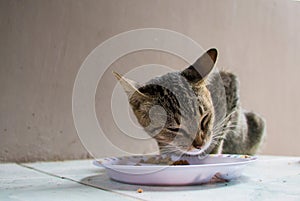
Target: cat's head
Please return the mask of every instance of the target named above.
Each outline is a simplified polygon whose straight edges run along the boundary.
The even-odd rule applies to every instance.
[[[214,147],[212,141],[213,131],[213,127],[215,116],[211,95],[206,85],[206,80],[209,74],[212,70],[216,61],[217,53],[217,49],[210,49],[205,53],[192,65],[182,71],[169,73],[151,80],[143,84],[132,81],[114,72],[114,74],[127,93],[129,102],[137,119],[149,135],[153,137],[158,143],[161,153],[170,153],[194,155],[205,155],[211,151]]]

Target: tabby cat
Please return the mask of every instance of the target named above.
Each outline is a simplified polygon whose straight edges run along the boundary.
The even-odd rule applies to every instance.
[[[180,154],[204,156],[211,153],[247,154],[251,155],[255,154],[258,149],[264,135],[265,127],[265,123],[263,119],[255,113],[244,111],[241,107],[239,96],[239,84],[237,78],[234,74],[223,71],[218,71],[214,68],[217,57],[217,50],[213,48],[206,52],[192,65],[180,72],[172,72],[153,79],[144,84],[137,83],[122,76],[115,72],[114,73],[127,94],[129,102],[138,121],[148,134],[154,138],[157,142],[161,153],[170,154]]]

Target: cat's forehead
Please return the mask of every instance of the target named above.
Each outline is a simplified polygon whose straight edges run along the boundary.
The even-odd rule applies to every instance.
[[[182,76],[181,76],[180,72],[173,72],[157,77],[154,78],[145,83],[144,87],[145,86],[150,85],[158,85],[164,88],[166,88],[170,90],[170,91],[178,89],[184,90],[191,89],[192,89],[190,83]]]
[[[177,72],[171,72],[173,73],[168,73],[164,75],[157,77],[154,78],[143,84],[142,85],[139,89],[140,92],[156,96],[167,95],[173,94],[185,92],[191,90],[184,89],[184,86],[187,88],[188,84],[183,85],[184,80],[181,80],[184,78]]]
[[[149,84],[159,83],[157,82],[163,82],[169,80],[176,80],[180,79],[181,76],[180,76],[179,72],[169,72],[171,73],[167,73],[163,75],[155,77],[156,78],[153,78],[146,83],[146,84],[150,83]]]
[[[179,101],[181,105],[189,105],[189,103],[193,105],[197,102],[198,98],[191,84],[182,76],[181,76],[180,72],[172,72],[159,77],[157,77],[152,79],[146,83],[140,88],[139,89],[142,93],[146,93],[158,97],[171,96],[175,96],[178,101]]]

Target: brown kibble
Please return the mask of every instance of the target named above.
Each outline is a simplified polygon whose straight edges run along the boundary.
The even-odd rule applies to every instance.
[[[189,162],[186,160],[177,160],[179,161],[175,161],[172,165],[189,165]]]
[[[138,189],[137,190],[138,193],[143,193],[143,189],[140,188]]]
[[[246,158],[244,159],[250,158],[252,158],[248,155],[245,155],[241,156],[241,158]]]
[[[221,177],[223,176],[219,173],[216,173],[211,179],[208,183],[208,184],[223,183],[228,182],[228,180]]]
[[[151,157],[146,160],[142,159],[134,165],[138,166],[142,163],[150,164],[165,165],[190,165],[188,161],[186,160],[182,160],[172,161],[171,157],[169,156],[164,157],[158,156],[160,157],[153,156],[155,157]]]
[[[148,158],[145,162],[145,163],[154,164],[158,164],[159,162],[160,161],[155,159],[157,158],[153,157]]]

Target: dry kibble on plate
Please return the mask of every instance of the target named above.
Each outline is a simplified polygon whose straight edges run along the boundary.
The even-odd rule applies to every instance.
[[[247,155],[243,155],[242,158],[249,158],[251,157]]]
[[[140,188],[138,189],[137,190],[138,193],[143,193],[143,189]]]
[[[179,161],[175,161],[172,165],[189,165],[189,162],[186,160],[177,160]]]
[[[186,160],[181,160],[173,161],[170,156],[163,157],[159,156],[161,157],[151,157],[146,160],[142,159],[137,163],[134,165],[139,166],[141,165],[141,163],[151,164],[168,165],[189,165],[189,162]]]

